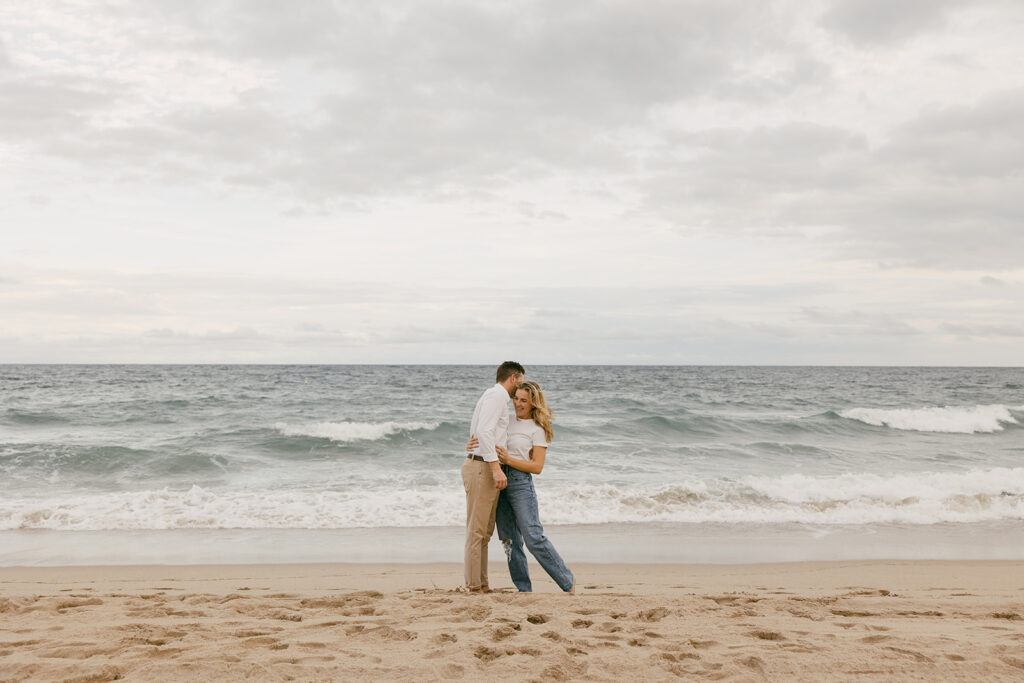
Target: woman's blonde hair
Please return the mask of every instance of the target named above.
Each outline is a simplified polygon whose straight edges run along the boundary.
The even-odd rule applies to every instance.
[[[543,392],[537,383],[532,381],[525,381],[517,387],[517,391],[521,389],[525,391],[529,394],[531,405],[531,417],[537,425],[543,429],[547,442],[552,442],[554,433],[552,425],[553,415],[552,411],[548,407]]]

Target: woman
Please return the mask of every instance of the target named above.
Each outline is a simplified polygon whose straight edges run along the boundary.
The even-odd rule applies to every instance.
[[[531,381],[525,381],[517,388],[514,395],[515,418],[509,422],[507,448],[495,447],[508,481],[507,487],[500,492],[496,513],[496,527],[504,547],[512,580],[520,592],[530,592],[532,587],[523,545],[527,547],[533,556],[564,592],[575,593],[575,578],[552,544],[543,533],[533,481],[533,474],[540,474],[544,466],[547,447],[553,437],[552,416],[539,385]],[[466,450],[471,450],[478,441],[472,436]]]

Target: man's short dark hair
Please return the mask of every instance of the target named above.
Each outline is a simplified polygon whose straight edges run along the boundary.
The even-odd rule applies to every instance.
[[[505,361],[498,367],[496,374],[496,382],[501,383],[513,375],[525,375],[525,370],[521,364],[513,361]]]

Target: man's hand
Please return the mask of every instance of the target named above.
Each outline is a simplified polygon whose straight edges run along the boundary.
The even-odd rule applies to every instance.
[[[504,490],[507,486],[507,478],[505,474],[502,470],[499,463],[497,461],[490,463],[495,486],[499,490]]]

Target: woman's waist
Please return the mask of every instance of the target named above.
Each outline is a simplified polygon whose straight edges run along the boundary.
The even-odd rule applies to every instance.
[[[501,469],[505,472],[507,476],[515,476],[532,477],[531,473],[520,470],[510,465],[502,464]]]

